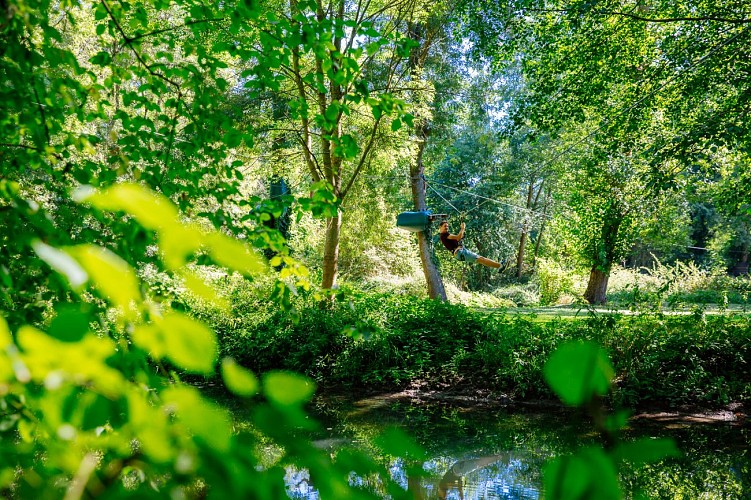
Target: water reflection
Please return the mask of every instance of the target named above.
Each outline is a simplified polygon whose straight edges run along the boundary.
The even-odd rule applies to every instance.
[[[320,406],[317,417],[325,423],[326,435],[318,436],[317,447],[328,450],[333,456],[345,446],[371,450],[368,443],[386,427],[396,425],[406,430],[427,452],[427,459],[420,463],[406,463],[400,459],[389,461],[388,469],[393,480],[415,499],[537,499],[543,497],[542,470],[547,459],[571,452],[581,446],[599,442],[587,419],[572,412],[549,411],[525,413],[519,409],[485,409],[438,406],[428,407],[392,402],[374,406],[366,411],[361,408]],[[670,425],[634,422],[623,434],[626,440],[644,437],[673,437],[684,454],[682,458],[644,466],[625,466],[620,474],[621,487],[626,498],[642,495],[647,498],[751,498],[751,471],[748,446],[749,428],[724,425]],[[293,498],[316,499],[320,496],[305,471],[288,470],[287,479],[288,495]],[[351,475],[349,482],[379,493],[378,480]]]
[[[536,499],[540,497],[538,485],[530,485],[527,478],[528,466],[521,458],[515,458],[513,452],[501,455],[495,455],[459,460],[452,465],[439,480],[436,490],[437,496],[440,500],[458,498],[462,500],[487,499]]]

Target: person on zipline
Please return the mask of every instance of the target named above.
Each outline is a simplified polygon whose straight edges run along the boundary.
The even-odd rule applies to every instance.
[[[440,238],[445,247],[460,261],[477,262],[487,267],[498,269],[501,274],[506,268],[508,261],[500,263],[479,255],[470,251],[463,246],[462,241],[465,230],[465,223],[461,221],[460,232],[456,235],[450,233],[448,221],[441,221],[439,228]]]

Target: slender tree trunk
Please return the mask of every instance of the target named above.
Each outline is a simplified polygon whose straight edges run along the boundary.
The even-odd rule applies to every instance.
[[[532,261],[532,268],[535,269],[536,267],[536,261],[538,257],[542,239],[546,225],[547,221],[547,213],[550,191],[547,189],[544,199],[542,218],[538,235],[536,240],[535,245]]]
[[[446,301],[447,297],[444,285],[435,263],[429,234],[421,230],[417,235],[421,262],[428,290],[428,294],[431,299]],[[412,197],[415,210],[420,211],[427,209],[426,200],[426,187],[423,176],[424,172],[423,155],[429,133],[425,125],[417,125],[416,130],[418,138],[416,158],[410,169]]]
[[[520,278],[522,274],[526,243],[528,238],[529,226],[529,213],[525,217],[520,238],[517,255],[516,270],[516,277]],[[531,208],[534,190],[534,178],[529,183],[527,196],[526,207],[529,211]]]
[[[326,226],[324,250],[323,263],[322,289],[328,289],[334,288],[336,284],[338,265],[339,246],[341,227],[341,215],[339,212],[336,217],[326,219]]]
[[[522,231],[521,235],[517,254],[516,271],[516,277],[519,278],[522,276],[524,258],[528,232],[528,221],[525,220]]]
[[[540,227],[537,238],[535,244],[532,261],[532,268],[535,269],[536,267],[536,261],[539,255],[539,252],[543,235],[547,219],[543,218]]]
[[[595,265],[592,267],[588,284],[584,297],[587,302],[591,304],[604,304],[606,301],[606,296],[609,277],[609,272],[604,272]]]

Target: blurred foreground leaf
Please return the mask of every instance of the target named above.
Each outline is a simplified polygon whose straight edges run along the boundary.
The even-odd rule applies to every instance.
[[[589,342],[572,342],[561,345],[550,357],[544,367],[543,372],[546,381],[564,403],[573,406],[579,406],[590,400],[595,395],[605,395],[609,388],[614,372],[606,352],[596,344]]]

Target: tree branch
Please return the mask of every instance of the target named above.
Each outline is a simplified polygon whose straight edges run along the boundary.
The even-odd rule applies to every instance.
[[[115,26],[123,38],[124,42],[131,50],[139,62],[151,75],[168,83],[179,90],[180,87],[178,83],[164,75],[153,70],[146,62],[141,55],[135,48],[132,43],[133,39],[126,34],[107,3],[105,0],[101,0],[101,2]]]
[[[367,159],[374,144],[380,122],[383,116],[382,114],[378,119],[375,120],[371,134],[367,145],[360,156],[360,160],[355,170],[343,190],[341,190],[340,198],[344,199],[346,195],[351,188],[363,167],[364,167],[366,159]]]
[[[188,21],[180,25],[156,30],[146,33],[141,34],[126,38],[126,43],[132,42],[151,36],[177,30],[183,28],[196,24],[216,22],[224,20],[226,18],[221,17],[219,18],[212,18]]]

